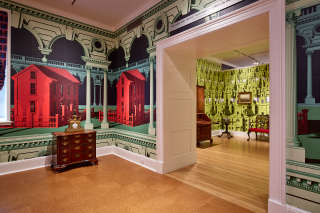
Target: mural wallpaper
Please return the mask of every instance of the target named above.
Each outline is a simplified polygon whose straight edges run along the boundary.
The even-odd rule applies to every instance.
[[[97,132],[97,147],[115,145],[147,157],[156,158],[156,77],[155,43],[170,36],[169,25],[178,21],[190,15],[213,5],[216,0],[163,0],[114,32],[109,31],[52,14],[11,1],[0,0],[0,7],[11,10],[12,27],[11,86],[11,118],[14,122],[13,126],[0,127],[0,162],[4,162],[31,158],[50,154],[49,146],[52,142],[51,132],[64,130],[66,122],[75,111],[82,119],[82,125],[88,128],[94,128]],[[252,3],[257,0],[245,0],[228,8],[210,15],[190,25],[194,26],[205,22]],[[107,101],[107,106],[103,106],[105,96]],[[137,94],[133,99],[131,94]]]
[[[320,112],[319,73],[320,63],[318,59],[320,55],[320,45],[319,41],[320,37],[320,5],[311,4],[307,1],[293,0],[295,1],[287,1],[286,30],[287,55],[289,55],[286,62],[287,71],[288,75],[293,77],[288,78],[289,86],[287,90],[290,105],[288,109],[288,117],[287,124],[289,127],[287,134],[287,203],[312,212],[319,212],[320,206],[320,178],[319,174],[320,168]]]
[[[213,122],[212,127],[213,130],[220,130],[225,128],[221,119],[228,118],[230,121],[229,129],[236,131],[248,132],[249,120],[253,123],[257,115],[269,115],[269,87],[270,83],[269,78],[269,64],[237,69],[221,71],[221,65],[201,59],[197,59],[197,85],[201,86],[205,86],[205,112]],[[251,92],[253,99],[252,104],[238,104],[238,94],[241,92]]]

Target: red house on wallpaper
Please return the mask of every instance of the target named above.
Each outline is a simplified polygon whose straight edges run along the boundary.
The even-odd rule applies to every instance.
[[[68,119],[70,119],[74,110],[78,111],[78,94],[80,82],[71,74],[67,70],[63,69],[46,66],[31,65],[23,70],[11,77],[14,81],[14,126],[19,127],[57,127],[66,124]]]
[[[144,76],[137,70],[132,70],[124,72],[120,75],[120,77],[116,86],[117,88],[117,107],[116,122],[132,126],[136,126],[145,123],[144,102],[145,104],[145,82],[146,80]]]

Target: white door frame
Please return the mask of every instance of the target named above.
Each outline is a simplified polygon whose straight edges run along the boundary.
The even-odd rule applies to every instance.
[[[286,139],[286,122],[285,112],[286,108],[285,97],[285,0],[261,0],[257,2],[217,19],[211,21],[161,41],[157,43],[156,58],[157,56],[157,73],[156,71],[157,88],[157,155],[161,168],[159,172],[164,173],[189,165],[196,162],[195,147],[189,149],[189,155],[182,156],[180,160],[175,158],[168,157],[168,153],[173,149],[172,140],[169,144],[168,131],[166,127],[174,117],[168,117],[169,106],[166,101],[168,96],[172,96],[165,88],[168,81],[166,75],[169,71],[165,68],[168,61],[168,56],[165,49],[208,33],[261,14],[269,13],[270,64],[270,152],[269,156],[270,162],[268,211],[273,213],[286,211],[286,197],[285,188],[286,184],[285,171],[286,166],[285,161]],[[190,133],[193,142],[195,146],[195,135]],[[191,99],[195,97],[192,93]]]

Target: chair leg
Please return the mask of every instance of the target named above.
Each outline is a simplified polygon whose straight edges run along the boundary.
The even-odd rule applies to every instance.
[[[250,131],[248,131],[248,137],[247,141],[250,141]]]
[[[257,136],[257,132],[255,132],[256,136],[256,141],[258,139]]]

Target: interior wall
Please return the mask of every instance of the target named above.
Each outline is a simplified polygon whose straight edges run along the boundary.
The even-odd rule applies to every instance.
[[[205,86],[205,112],[213,122],[212,126],[212,130],[220,130],[224,129],[223,118],[227,117],[231,122],[229,126],[229,130],[247,132],[250,124],[254,124],[257,115],[269,115],[269,97],[270,93],[269,88],[270,84],[269,75],[269,64],[222,71],[221,67],[214,70],[215,64],[206,60],[199,59],[197,62],[197,85],[201,86]],[[238,95],[242,92],[249,92],[251,95],[250,103],[243,104],[239,103],[239,99]]]
[[[162,80],[164,87],[161,88],[162,92],[166,94],[173,94],[167,96],[162,100],[161,109],[164,114],[163,121],[166,125],[162,126],[162,130],[166,133],[163,139],[164,155],[162,160],[165,162],[170,162],[170,164],[164,165],[165,169],[163,172],[169,172],[175,169],[192,164],[196,162],[196,103],[196,86],[195,60],[188,60],[188,63],[182,64],[181,61],[181,57],[174,57],[169,53],[166,52],[163,67],[165,71]]]
[[[287,161],[286,165],[287,169],[286,176],[287,182],[286,186],[287,200],[288,204],[292,205],[311,212],[319,212],[320,206],[320,191],[319,187],[320,183],[319,171],[320,155],[319,133],[320,129],[319,125],[320,121],[319,113],[320,109],[319,100],[320,102],[319,85],[319,68],[320,64],[318,59],[320,46],[315,41],[319,39],[318,33],[320,21],[316,18],[320,13],[320,7],[319,2],[310,0],[300,1],[287,3],[286,14],[286,47],[287,53],[286,66],[288,78],[288,85],[287,89],[288,105],[287,116],[288,120],[287,141]]]

